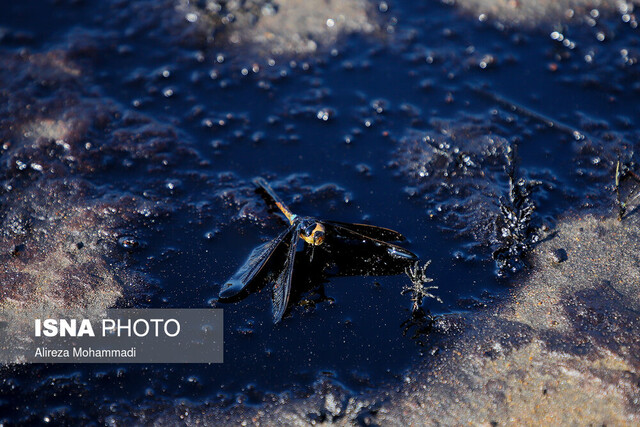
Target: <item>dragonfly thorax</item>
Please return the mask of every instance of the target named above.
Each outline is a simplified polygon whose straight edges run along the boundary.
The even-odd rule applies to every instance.
[[[311,218],[305,218],[301,220],[299,227],[300,232],[300,236],[303,240],[309,244],[316,246],[320,245],[324,242],[325,234],[325,228],[323,224]]]

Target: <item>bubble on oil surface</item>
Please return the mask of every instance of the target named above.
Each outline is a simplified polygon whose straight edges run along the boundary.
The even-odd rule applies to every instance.
[[[123,236],[119,238],[118,239],[118,244],[124,249],[129,250],[127,251],[132,251],[140,248],[142,244],[141,243],[136,237],[132,236]]]

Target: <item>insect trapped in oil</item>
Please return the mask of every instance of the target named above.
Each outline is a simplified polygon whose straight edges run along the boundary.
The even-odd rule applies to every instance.
[[[392,271],[392,267],[399,267],[401,272],[405,265],[417,259],[415,254],[391,242],[405,240],[401,234],[392,230],[371,225],[339,222],[299,216],[293,213],[277,195],[263,178],[256,178],[254,182],[272,201],[284,215],[290,226],[277,237],[255,248],[241,267],[222,287],[219,294],[220,300],[230,300],[241,294],[264,276],[273,283],[272,298],[272,310],[274,323],[278,323],[284,315],[288,305],[291,292],[293,274],[299,243],[303,242],[310,261],[313,261],[315,251],[324,249],[337,257],[356,257],[358,252],[376,252],[375,256],[370,258],[361,274],[380,273],[384,271]],[[349,244],[356,245],[356,251],[340,251],[339,246]],[[332,253],[327,247],[337,248]]]

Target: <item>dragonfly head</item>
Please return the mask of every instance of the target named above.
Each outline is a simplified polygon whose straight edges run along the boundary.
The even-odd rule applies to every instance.
[[[325,228],[323,224],[317,221],[313,220],[308,220],[303,223],[301,229],[301,236],[305,242],[314,246],[319,246],[324,242],[325,236]]]

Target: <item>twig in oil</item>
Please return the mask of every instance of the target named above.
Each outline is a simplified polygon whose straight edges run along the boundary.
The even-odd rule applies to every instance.
[[[471,90],[479,94],[484,96],[518,114],[535,120],[547,126],[547,127],[556,129],[571,136],[576,140],[582,140],[586,138],[591,140],[595,140],[591,136],[573,127],[515,102],[494,93],[492,93],[476,86],[470,85]]]

